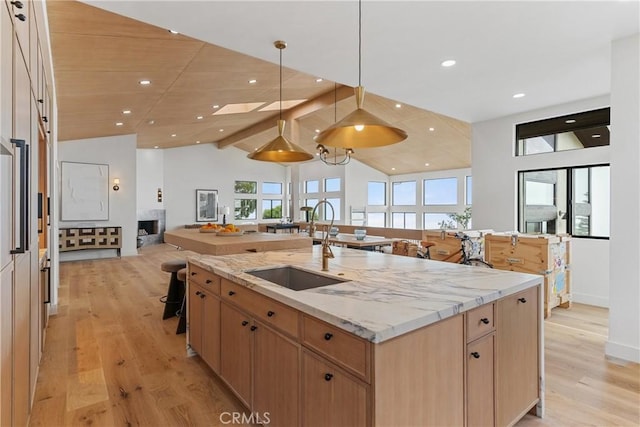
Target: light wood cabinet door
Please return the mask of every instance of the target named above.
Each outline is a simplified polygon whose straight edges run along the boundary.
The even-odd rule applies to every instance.
[[[354,427],[367,425],[367,400],[368,388],[366,384],[350,376],[336,366],[306,351],[303,354],[302,416],[302,424],[306,427],[324,427],[328,426],[337,427]]]
[[[203,293],[202,289],[198,286],[191,283],[189,284],[188,315],[189,343],[191,348],[202,357],[203,348],[202,343],[203,315],[202,317],[203,307],[202,299],[200,297]]]
[[[538,401],[539,361],[538,345],[539,335],[539,312],[538,287],[534,287],[506,297],[498,301],[496,305],[496,424],[500,426],[511,425],[532,407]]]
[[[494,334],[490,334],[467,345],[467,427],[494,427]]]
[[[292,427],[300,425],[299,414],[300,364],[300,346],[262,323],[256,322],[257,328],[254,332],[254,392],[253,411],[263,416],[265,412],[269,412],[270,426],[279,427],[279,426]]]
[[[220,300],[210,292],[205,292],[202,299],[203,305],[201,338],[202,346],[202,357],[205,361],[216,373],[220,373]]]
[[[255,326],[251,324],[251,319],[245,314],[230,306],[228,303],[221,302],[221,352],[220,375],[234,391],[247,407],[251,408],[251,360],[252,352],[251,343],[252,333],[251,328]]]

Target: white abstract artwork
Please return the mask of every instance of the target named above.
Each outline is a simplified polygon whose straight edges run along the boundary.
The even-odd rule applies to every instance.
[[[104,164],[98,164],[67,162],[61,162],[61,220],[66,221],[97,220],[109,220],[109,166]]]

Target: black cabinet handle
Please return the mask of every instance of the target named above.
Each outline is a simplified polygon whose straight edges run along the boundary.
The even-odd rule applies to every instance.
[[[23,8],[23,3],[19,1],[15,0],[17,1],[11,1],[11,4],[15,6],[16,8],[21,9]]]
[[[201,293],[200,297],[201,299],[206,297],[206,294],[202,293]]]
[[[252,325],[250,329],[251,331],[255,331],[258,327],[254,325]]]
[[[201,295],[201,292],[200,291],[196,291],[195,295],[197,296]]]
[[[248,325],[249,322],[245,320],[246,321],[242,321],[242,326],[244,326]]]
[[[198,273],[195,272],[191,272],[191,276],[194,276]]]
[[[48,121],[48,120],[47,116],[42,116],[42,118],[43,122],[47,123]]]
[[[332,377],[333,379],[333,374],[329,373],[325,373],[324,378],[327,381],[331,381]]]
[[[42,98],[37,100],[39,104],[40,103],[43,104],[44,102],[44,101]]]
[[[10,139],[10,142],[16,146],[20,151],[19,170],[20,189],[19,200],[19,209],[20,213],[19,226],[19,236],[15,239],[19,241],[19,246],[11,250],[9,254],[19,254],[24,253],[29,250],[29,226],[28,228],[29,215],[28,192],[30,175],[29,172],[29,146],[24,140],[14,139]]]
[[[230,291],[229,290],[228,295],[231,296],[235,295],[236,292],[234,291]]]
[[[26,16],[23,14],[16,14],[15,17],[19,19],[19,20],[23,22],[26,21]]]
[[[481,322],[486,325],[487,324],[491,323],[490,322],[488,318],[484,318],[480,319]]]
[[[523,298],[518,298],[518,301],[522,303],[526,303],[527,302],[526,298],[522,297]]]
[[[212,283],[212,280],[211,279],[207,279],[206,282],[206,284],[208,284]]]
[[[329,341],[333,336],[333,334],[329,333],[325,333],[324,338],[325,340]]]
[[[268,311],[267,314],[268,317],[273,317],[275,314],[276,313],[272,311]]]
[[[478,359],[480,358],[480,354],[477,352],[472,352],[471,354],[474,358]]]

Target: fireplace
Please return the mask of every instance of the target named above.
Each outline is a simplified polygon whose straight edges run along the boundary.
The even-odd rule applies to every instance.
[[[159,230],[159,220],[145,220],[141,221],[138,221],[138,235],[141,236],[151,235],[158,234]]]
[[[138,248],[150,245],[163,243],[165,227],[165,210],[147,210],[147,211],[138,211],[138,231],[137,246]]]

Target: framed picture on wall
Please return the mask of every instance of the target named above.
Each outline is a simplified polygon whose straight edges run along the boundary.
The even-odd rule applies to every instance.
[[[216,190],[196,189],[196,222],[214,222],[218,221],[218,191]]]

